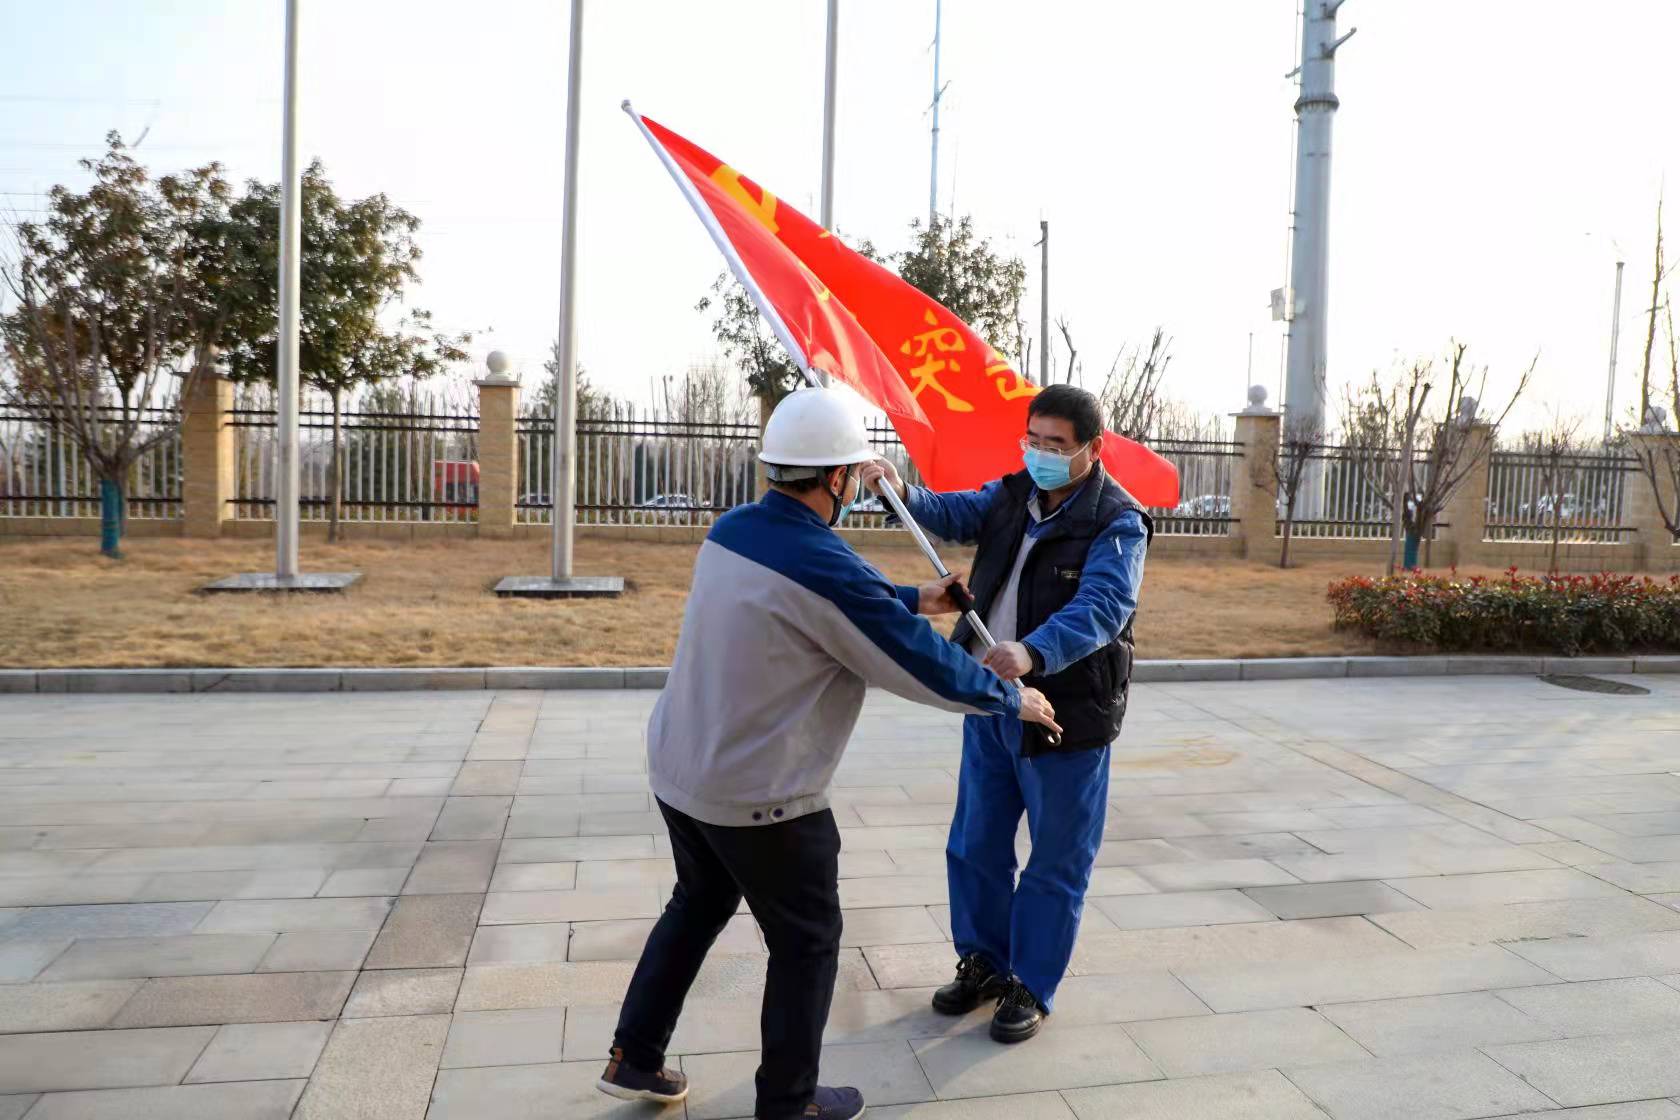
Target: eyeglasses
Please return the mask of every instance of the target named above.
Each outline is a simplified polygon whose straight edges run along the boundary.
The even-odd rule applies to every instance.
[[[1083,444],[1070,450],[1043,446],[1034,442],[1031,438],[1023,438],[1018,441],[1018,445],[1022,452],[1030,450],[1037,451],[1042,454],[1051,454],[1066,459],[1071,459],[1079,454],[1087,445]]]

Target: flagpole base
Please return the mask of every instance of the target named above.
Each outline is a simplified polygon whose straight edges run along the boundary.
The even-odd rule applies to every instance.
[[[578,598],[616,598],[624,593],[624,579],[616,576],[575,576],[559,579],[546,576],[509,576],[501,580],[494,588],[494,593],[501,598],[569,599]]]
[[[335,593],[344,591],[361,580],[361,572],[300,573],[289,577],[281,577],[271,572],[259,573],[243,573],[225,578],[206,585],[200,589],[207,593]]]

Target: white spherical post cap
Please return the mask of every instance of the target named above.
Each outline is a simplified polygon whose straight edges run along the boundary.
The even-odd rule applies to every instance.
[[[486,356],[486,366],[490,373],[492,378],[500,380],[507,380],[507,373],[511,365],[510,359],[502,350],[493,350]]]

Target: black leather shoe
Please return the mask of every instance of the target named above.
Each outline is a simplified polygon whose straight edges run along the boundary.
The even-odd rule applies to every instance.
[[[991,963],[978,953],[972,953],[958,961],[954,980],[936,991],[932,998],[932,1008],[942,1014],[955,1016],[969,1013],[985,1000],[997,998],[1003,991],[1006,979]]]
[[[1019,980],[1011,978],[1001,995],[990,1028],[991,1038],[1002,1043],[1016,1043],[1030,1039],[1038,1033],[1047,1014],[1033,995]]]

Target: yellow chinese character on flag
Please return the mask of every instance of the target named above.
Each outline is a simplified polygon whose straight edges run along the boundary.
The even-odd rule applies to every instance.
[[[953,328],[939,326],[936,318],[931,310],[924,310],[924,320],[933,329],[914,335],[900,346],[900,351],[918,362],[908,373],[913,382],[912,394],[919,399],[923,390],[930,387],[942,397],[947,408],[955,412],[974,412],[973,405],[955,395],[940,382],[939,375],[948,370],[954,373],[961,373],[961,366],[954,358],[946,359],[938,355],[963,351],[965,346],[961,335]]]

